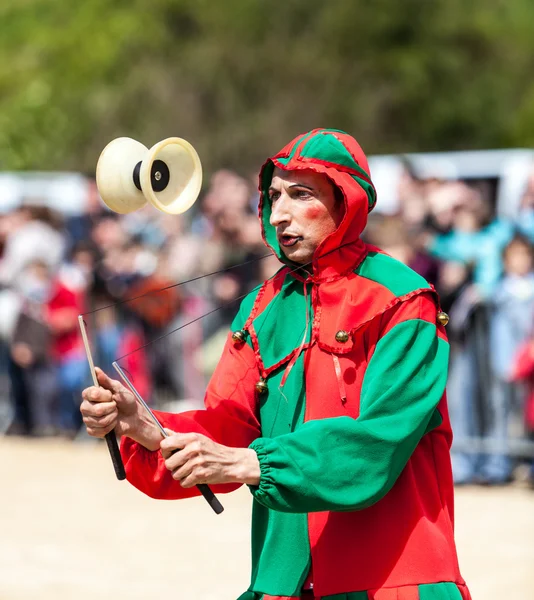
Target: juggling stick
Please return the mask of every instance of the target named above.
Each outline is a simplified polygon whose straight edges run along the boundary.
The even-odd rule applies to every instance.
[[[118,480],[124,480],[126,476],[125,472],[116,437],[113,431],[112,431],[105,435],[105,438],[116,475]],[[78,319],[81,332],[92,377],[95,386],[99,387],[98,381],[90,348],[84,321],[82,316],[79,314]]]

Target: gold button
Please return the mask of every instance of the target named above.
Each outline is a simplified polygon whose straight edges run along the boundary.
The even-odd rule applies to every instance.
[[[260,394],[262,394],[268,390],[267,385],[264,379],[260,377],[260,380],[256,383],[255,387],[256,391]]]
[[[335,337],[336,341],[340,342],[341,343],[346,343],[349,339],[349,333],[343,330],[341,330],[336,333]]]
[[[241,343],[245,341],[245,332],[242,330],[238,330],[232,333],[232,340],[236,343]]]
[[[440,324],[444,326],[448,325],[449,320],[449,316],[446,312],[441,311],[437,313],[437,319]]]

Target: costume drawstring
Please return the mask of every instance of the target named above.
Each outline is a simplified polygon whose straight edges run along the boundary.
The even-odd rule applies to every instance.
[[[333,361],[340,395],[342,404],[345,404],[347,399],[346,393],[345,386],[343,381],[342,372],[338,356],[334,354],[332,354]]]
[[[296,362],[302,351],[306,341],[308,333],[309,325],[308,295],[306,283],[304,283],[304,301],[306,313],[306,322],[304,334],[303,338],[299,347],[289,362],[284,372],[279,388],[280,390],[284,386],[289,375],[291,370]]]

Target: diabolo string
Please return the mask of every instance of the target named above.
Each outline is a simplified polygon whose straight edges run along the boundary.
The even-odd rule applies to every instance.
[[[143,297],[156,294],[166,290],[190,283],[208,277],[226,272],[266,258],[274,254],[270,253],[232,266],[199,276],[180,282],[169,285],[159,289],[150,291],[136,296],[124,299],[118,301],[81,314],[81,316],[89,315],[97,312],[133,301]]]
[[[116,359],[117,364],[121,360],[184,328],[218,311],[231,305],[247,296],[263,286],[263,282],[248,292],[233,299],[228,302],[223,304],[164,334],[123,355]],[[314,262],[325,257],[329,254],[354,243],[351,241],[338,246],[318,257],[313,259],[307,263],[297,266],[288,272],[279,271],[266,280],[268,281],[273,280],[277,277],[282,275],[284,276],[292,274],[298,271],[303,270]],[[187,283],[205,277],[226,271],[273,255],[274,254],[268,254],[263,256],[232,267],[194,278],[190,280],[169,286],[166,289]],[[131,298],[128,301],[135,299]],[[114,306],[118,303],[109,306]]]

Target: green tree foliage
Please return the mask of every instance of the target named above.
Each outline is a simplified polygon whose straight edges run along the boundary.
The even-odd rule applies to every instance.
[[[528,0],[113,0],[4,0],[0,5],[0,169],[72,169],[93,172],[99,152],[114,136],[132,136],[149,146],[166,136],[179,135],[195,144],[208,171],[223,165],[245,172],[255,169],[266,153],[274,152],[296,134],[317,126],[336,127],[353,133],[369,153],[534,145],[534,2]]]

